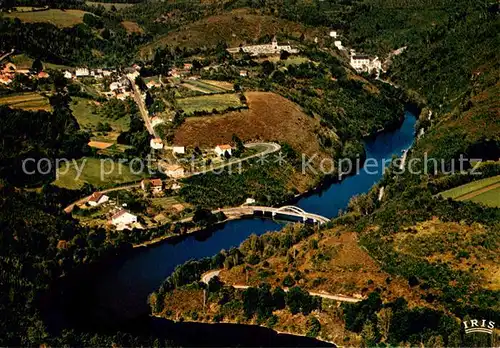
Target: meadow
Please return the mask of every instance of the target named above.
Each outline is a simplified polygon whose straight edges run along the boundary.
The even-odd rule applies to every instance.
[[[229,108],[234,107],[239,107],[243,106],[238,95],[236,94],[215,94],[213,95],[201,96],[178,99],[177,102],[178,107],[184,111],[186,115],[191,115],[197,112],[212,112],[214,109],[218,111],[223,111]]]
[[[73,113],[79,124],[83,128],[90,129],[94,130],[98,123],[108,123],[112,127],[114,132],[123,132],[129,129],[129,117],[123,117],[116,119],[106,118],[100,115],[98,111],[99,105],[94,101],[82,98],[75,97],[72,102],[70,106]]]
[[[5,105],[13,108],[33,111],[40,110],[51,111],[51,107],[47,98],[37,93],[24,93],[18,94],[4,96],[0,97],[0,105]]]
[[[113,6],[118,10],[133,6],[135,4],[129,3],[122,3],[102,2],[98,2],[88,1],[85,3],[89,6],[102,6],[107,10],[111,10]]]
[[[35,23],[45,22],[53,24],[58,27],[71,27],[77,24],[83,23],[83,17],[86,12],[79,10],[68,10],[51,9],[47,10],[30,12],[26,11],[20,12],[13,12],[6,15],[7,17],[14,18],[19,18],[22,22]]]
[[[30,69],[32,66],[34,59],[24,54],[19,54],[17,55],[11,56],[10,59],[11,60],[13,64],[15,64],[18,69]],[[62,65],[44,62],[42,62],[44,67],[44,68],[49,69],[60,70],[71,69],[71,67],[66,65]]]
[[[443,198],[452,198],[461,201],[465,201],[469,200],[478,203],[486,204],[487,206],[500,207],[500,175],[493,177],[475,181],[449,190],[445,191],[440,194]]]
[[[68,189],[80,189],[86,182],[97,188],[102,188],[109,187],[115,184],[138,181],[142,179],[146,176],[146,172],[140,175],[132,173],[129,166],[115,162],[111,163],[109,159],[105,159],[101,167],[101,159],[93,158],[83,158],[73,163],[73,162],[69,164],[69,169],[67,164],[62,164],[58,171],[58,178],[52,183],[57,186]],[[77,171],[76,167],[81,168],[82,164],[84,164],[81,175],[77,179]],[[101,181],[101,168],[103,173],[111,172],[103,176]]]
[[[221,87],[223,86],[213,84],[207,81],[199,80],[189,80],[184,82],[184,85],[189,85],[186,87],[193,87],[191,88],[202,92],[208,94],[225,93],[232,90],[232,85],[229,89],[226,85],[226,87]]]

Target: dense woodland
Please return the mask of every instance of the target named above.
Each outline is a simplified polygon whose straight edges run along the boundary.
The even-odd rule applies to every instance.
[[[32,57],[59,64],[99,66],[118,66],[133,63],[138,46],[151,41],[156,36],[208,15],[235,8],[247,7],[313,26],[320,25],[342,29],[348,44],[365,51],[380,54],[407,45],[407,52],[396,58],[387,78],[400,85],[413,100],[433,108],[437,120],[425,123],[428,135],[418,142],[411,156],[420,156],[424,153],[450,160],[462,152],[499,158],[498,98],[498,4],[485,1],[441,1],[430,7],[419,1],[299,1],[293,0],[229,1],[213,5],[191,1],[147,3],[112,13],[101,8],[89,8],[80,1],[26,1],[1,1],[2,8],[18,5],[36,5],[87,10],[100,18],[87,17],[84,23],[71,28],[60,29],[50,24],[31,24],[0,17],[0,50],[5,51],[15,48]],[[49,332],[40,313],[40,298],[53,280],[82,266],[128,249],[136,236],[123,234],[111,240],[103,230],[86,230],[61,212],[61,207],[89,188],[77,193],[46,186],[39,192],[20,192],[10,183],[32,184],[19,174],[19,158],[59,157],[78,158],[88,153],[88,135],[82,132],[68,108],[69,99],[59,90],[51,99],[53,112],[29,112],[0,108],[0,171],[2,180],[0,184],[1,273],[0,278],[1,344],[11,346],[49,344],[53,346],[69,345],[152,345],[154,338],[137,338],[126,335],[103,337],[91,333]],[[346,329],[361,333],[367,345],[379,343],[384,334],[376,327],[374,317],[390,308],[392,312],[391,332],[384,338],[393,345],[405,341],[417,345],[423,332],[428,343],[453,345],[457,340],[457,326],[453,319],[479,315],[499,322],[499,292],[481,288],[470,273],[398,253],[391,241],[394,233],[436,216],[445,221],[454,221],[469,225],[480,222],[488,232],[457,257],[463,257],[477,248],[493,253],[498,251],[500,211],[475,204],[436,199],[432,196],[440,190],[473,180],[470,176],[446,177],[440,173],[426,176],[395,176],[388,172],[380,185],[386,186],[386,199],[378,203],[375,190],[354,200],[349,212],[335,221],[360,233],[360,242],[374,258],[383,262],[385,271],[436,289],[437,297],[428,299],[445,306],[447,312],[427,309],[409,309],[403,299],[385,304],[375,293],[358,305],[344,306]],[[308,112],[321,115],[326,123],[344,137],[359,140],[361,136],[393,123],[400,108],[394,101],[399,95],[394,91],[377,85],[388,97],[382,100],[363,91],[360,83],[346,79],[336,60],[331,60],[312,49],[307,51],[311,59],[321,61],[319,68],[301,64],[284,76],[267,63],[255,88],[277,91],[297,102]],[[178,268],[160,289],[159,293],[199,280],[200,271],[237,264],[244,255],[232,250],[208,260],[194,261]],[[226,189],[223,204],[232,204],[244,197],[241,192],[235,193],[231,185],[243,185],[245,196],[251,195],[256,183],[266,184],[268,174],[260,172],[252,176],[218,177]],[[147,136],[137,113],[133,111],[131,129],[119,141],[133,145],[140,154],[147,146]],[[269,298],[269,291],[264,288],[249,290],[242,299],[250,315],[266,316],[274,305],[255,305],[255,297]],[[222,202],[207,184],[209,194],[202,195],[187,188],[181,194],[198,205],[216,206]],[[290,194],[279,179],[265,191],[262,201],[274,203]],[[120,22],[125,19],[135,20],[147,31],[143,34],[127,34]],[[190,55],[186,50],[172,49],[175,59],[164,61],[159,57],[155,69]],[[221,46],[213,51],[223,63],[227,58]],[[154,21],[160,13],[173,15],[168,20]],[[212,176],[203,176],[192,180],[205,184]],[[335,88],[326,80],[333,76],[338,80]],[[461,342],[467,345],[485,345],[489,342]],[[285,303],[294,310],[297,306],[293,299]],[[378,111],[373,119],[369,117],[368,109]],[[276,249],[285,248],[293,241],[285,241]],[[327,106],[342,104],[342,111]],[[161,308],[161,302],[156,301],[156,311]],[[486,172],[499,174],[493,167]],[[296,296],[307,303],[307,296]],[[381,227],[375,231],[369,228],[374,225]],[[328,90],[324,96],[317,90]],[[38,184],[46,178],[36,178]]]

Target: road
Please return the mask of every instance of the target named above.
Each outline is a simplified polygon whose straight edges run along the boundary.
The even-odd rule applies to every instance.
[[[308,291],[309,295],[337,301],[342,302],[347,302],[354,303],[359,302],[364,299],[338,294],[331,294],[324,292],[320,292]],[[220,275],[221,270],[216,270],[210,271],[202,275],[201,281],[206,284],[213,278]],[[235,284],[231,285],[236,289],[246,289],[250,286],[243,285],[239,285]],[[289,292],[289,288],[283,288],[284,292]]]
[[[11,49],[11,51],[6,53],[1,56],[0,57],[0,62],[7,58],[8,57],[15,52],[15,49]]]
[[[223,168],[227,166],[237,165],[237,164],[259,156],[265,156],[280,150],[281,148],[279,144],[273,143],[251,143],[244,146],[250,148],[260,146],[265,146],[266,150],[250,156],[223,164],[203,171],[192,173],[183,178],[188,178],[195,175],[198,175]],[[140,187],[140,182],[136,184],[124,184],[123,186],[119,186],[101,191],[98,192],[105,193],[122,190]],[[70,213],[73,209],[75,205],[80,205],[86,203],[90,199],[91,195],[80,199],[72,203],[63,209],[66,213]]]
[[[157,138],[157,136],[152,125],[150,121],[149,114],[146,107],[140,91],[135,82],[132,78],[127,75],[128,78],[132,86],[133,91],[134,99],[138,107],[145,124],[146,128],[151,135],[156,138]]]

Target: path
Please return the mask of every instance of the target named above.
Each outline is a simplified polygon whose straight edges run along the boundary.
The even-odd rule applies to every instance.
[[[11,49],[11,51],[9,52],[7,52],[1,56],[0,57],[0,62],[2,61],[11,55],[15,52],[15,49]]]
[[[359,302],[364,299],[344,295],[340,294],[331,294],[324,292],[320,292],[308,291],[309,295],[334,300],[341,302],[347,302],[354,303]],[[206,273],[202,275],[201,280],[203,283],[208,284],[211,279],[215,277],[220,275],[221,269],[217,270],[213,270]],[[246,289],[251,286],[233,284],[232,286],[236,289]],[[283,288],[284,292],[289,292],[289,288]]]
[[[132,86],[134,99],[138,107],[145,124],[146,128],[151,135],[156,138],[157,138],[157,136],[152,125],[150,121],[149,114],[144,103],[141,92],[135,83],[135,82],[132,78],[127,75],[128,78]]]
[[[477,196],[486,192],[500,188],[500,182],[498,183],[494,183],[474,191],[456,197],[453,199],[462,201],[469,200]]]
[[[193,173],[186,176],[183,178],[188,178],[197,175],[203,174],[229,166],[236,165],[243,162],[253,158],[261,156],[265,156],[269,154],[281,150],[281,145],[274,143],[251,143],[244,146],[250,148],[260,146],[265,146],[266,150],[258,153],[235,161],[231,161],[209,169],[202,171]],[[116,191],[140,187],[140,183],[131,184],[129,183],[122,186],[118,186],[113,188],[103,190],[98,192],[102,193],[106,193]],[[90,195],[73,202],[63,209],[66,213],[70,213],[73,209],[75,205],[80,205],[86,203],[90,199],[91,195]]]

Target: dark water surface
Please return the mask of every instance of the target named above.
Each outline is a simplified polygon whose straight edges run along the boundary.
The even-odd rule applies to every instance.
[[[284,224],[272,220],[260,219],[242,219],[228,222],[211,230],[188,236],[173,242],[169,241],[147,248],[136,250],[120,260],[114,261],[91,274],[87,274],[74,285],[62,289],[55,295],[58,309],[50,314],[52,320],[63,322],[65,326],[93,330],[116,330],[164,335],[184,345],[221,345],[304,346],[323,345],[319,341],[288,335],[278,335],[271,330],[244,325],[175,323],[165,320],[152,319],[148,317],[149,310],[147,298],[177,266],[190,259],[195,259],[214,255],[221,250],[237,246],[252,234],[260,235],[266,232],[280,230]],[[341,182],[330,185],[321,192],[310,195],[299,200],[296,205],[311,213],[315,213],[328,217],[335,217],[340,209],[345,209],[351,197],[368,191],[383,175],[380,167],[375,175],[362,170],[356,175],[348,177]],[[378,161],[380,166],[383,159],[389,159],[394,155],[400,156],[402,151],[411,146],[414,136],[415,115],[407,109],[405,119],[400,128],[392,132],[381,133],[371,140],[366,141],[367,158],[373,158]],[[224,338],[220,337],[224,331]]]

